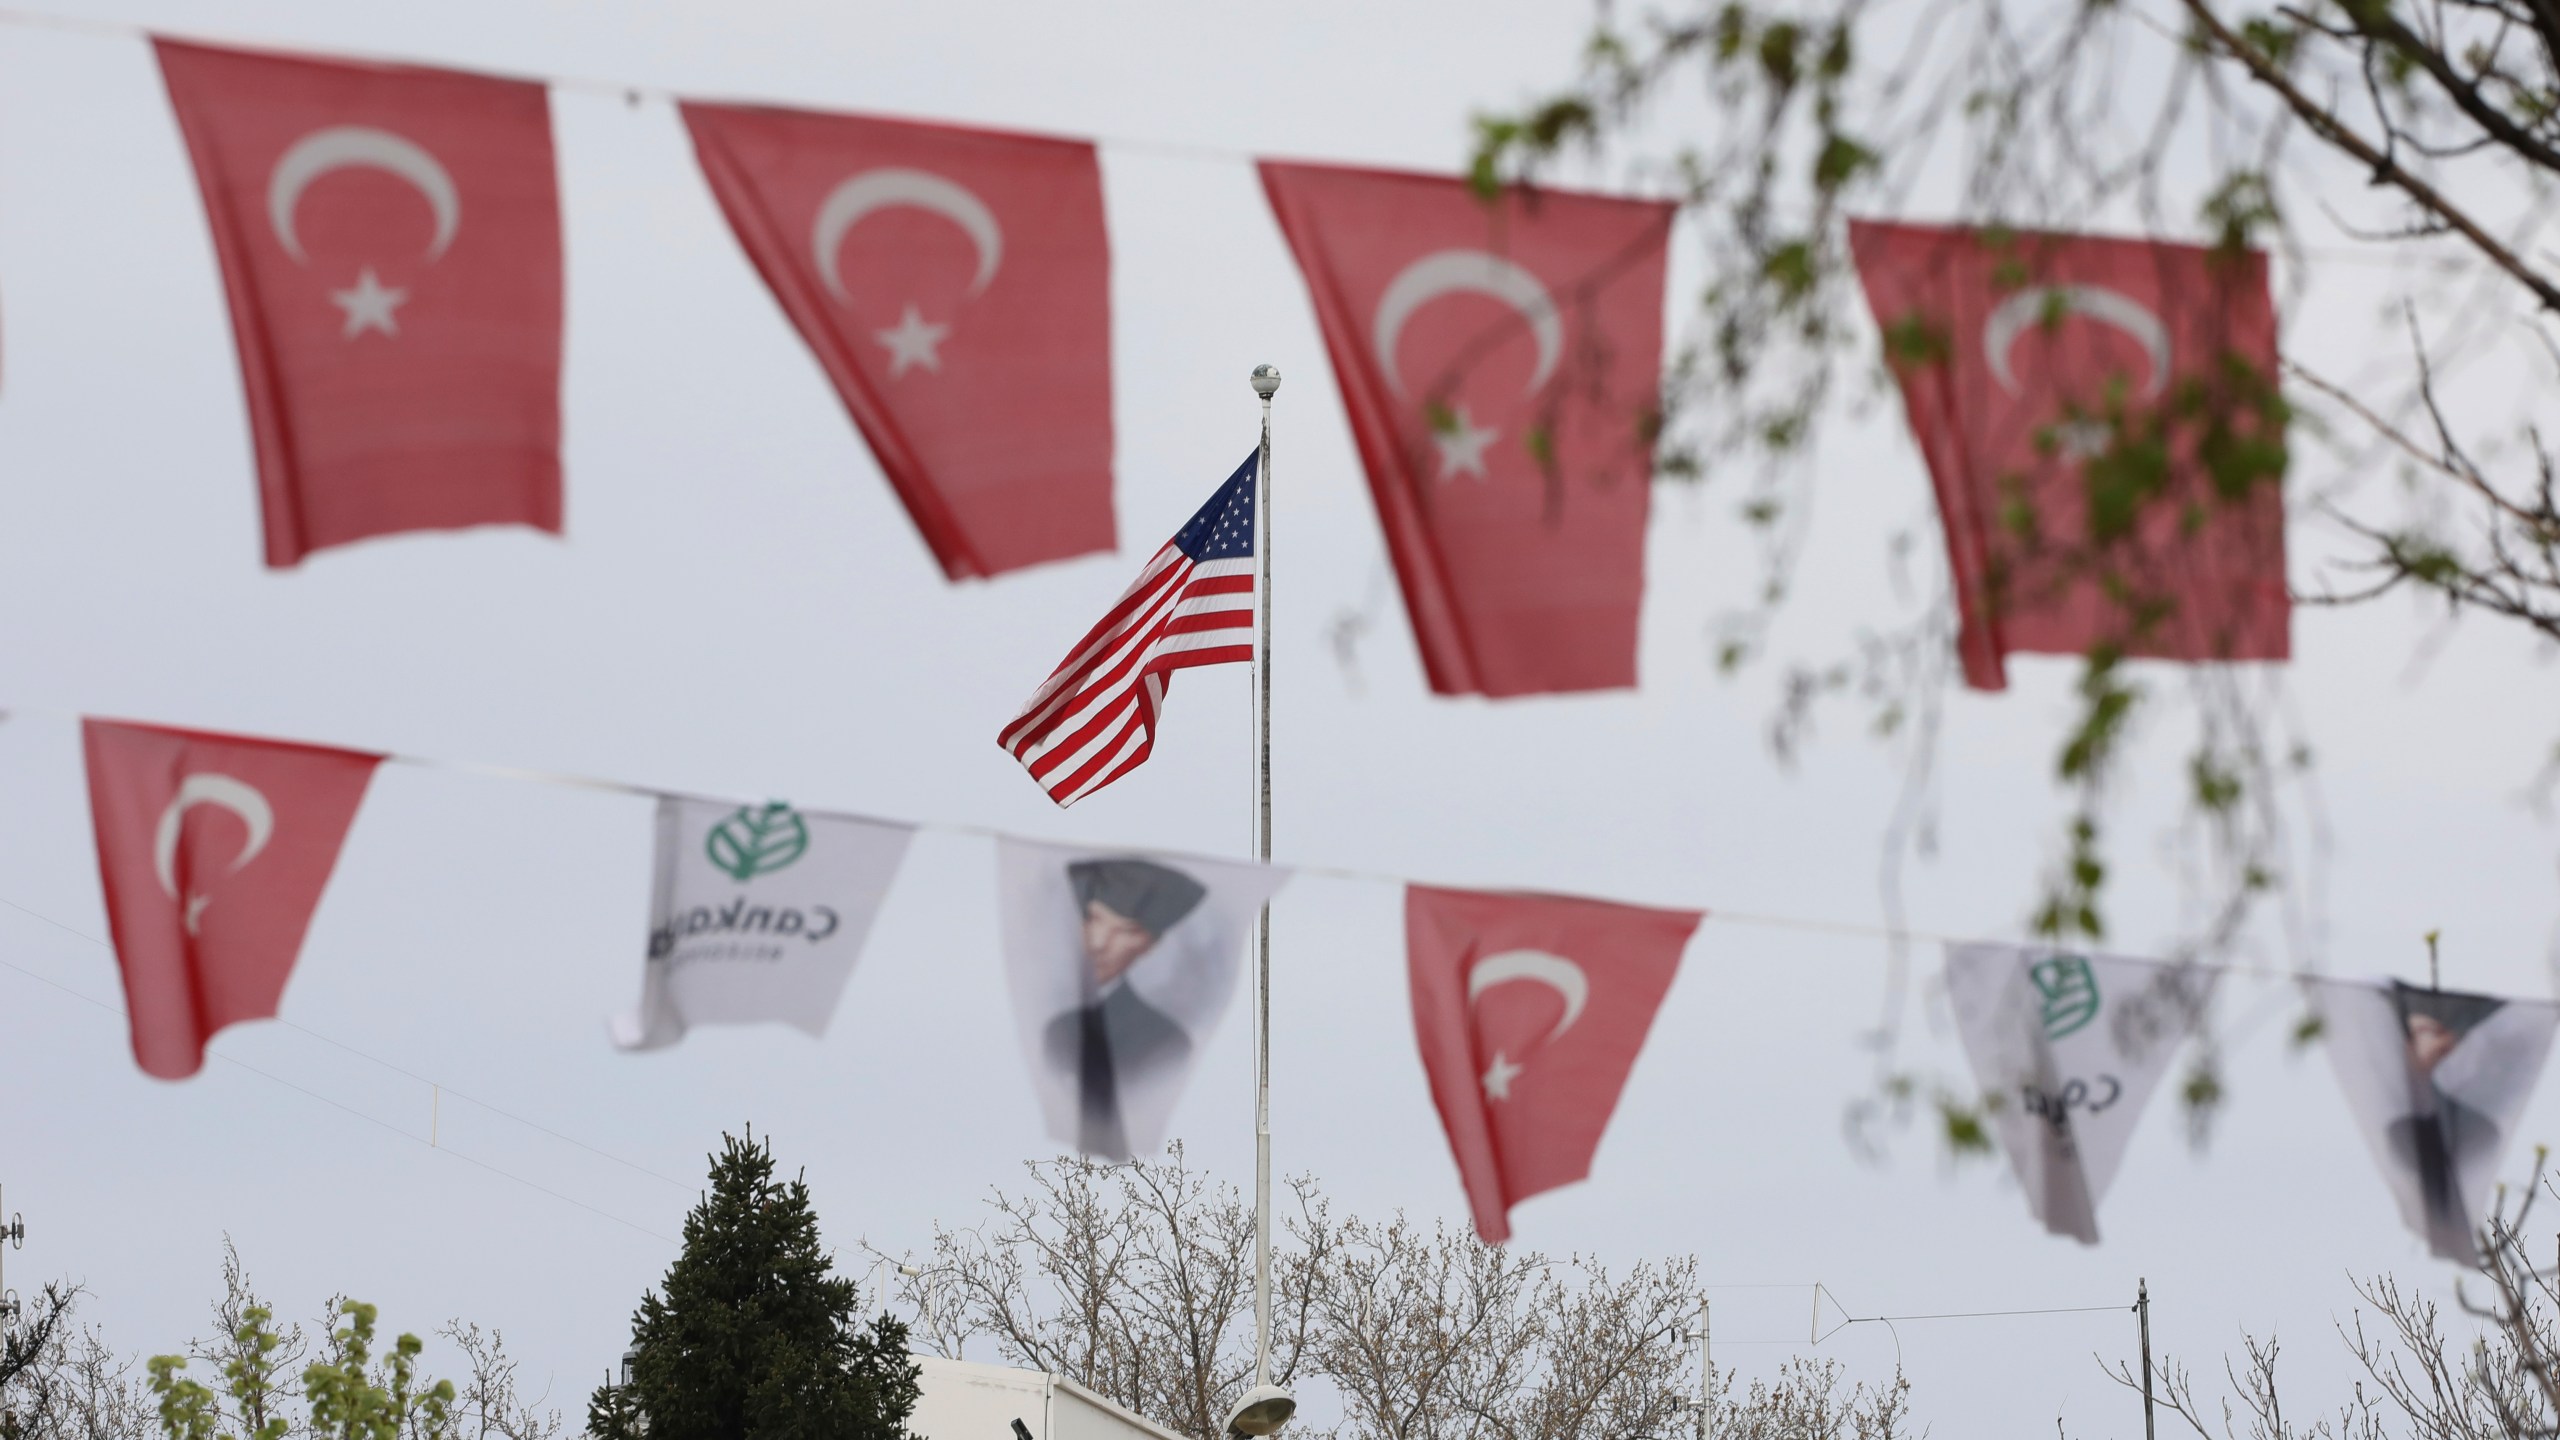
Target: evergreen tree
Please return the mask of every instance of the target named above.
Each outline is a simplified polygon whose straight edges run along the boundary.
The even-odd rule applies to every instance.
[[[646,1293],[633,1320],[633,1356],[623,1383],[600,1386],[589,1404],[589,1432],[603,1440],[912,1440],[904,1426],[918,1395],[918,1368],[907,1359],[907,1327],[883,1313],[866,1328],[858,1321],[856,1284],[833,1272],[832,1257],[821,1246],[806,1181],[777,1182],[769,1142],[761,1143],[724,1135],[724,1150],[713,1160],[710,1192],[686,1219],[683,1249],[658,1292]]]

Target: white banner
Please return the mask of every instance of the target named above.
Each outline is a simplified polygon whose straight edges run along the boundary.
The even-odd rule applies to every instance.
[[[2323,1037],[2341,1088],[2406,1222],[2437,1257],[2467,1264],[2478,1263],[2477,1233],[2493,1204],[2497,1168],[2548,1056],[2560,1011],[2550,1004],[2386,983],[2321,982],[2307,985],[2323,1023]]]
[[[1191,1071],[1235,993],[1258,911],[1289,877],[1283,868],[1037,844],[1008,838],[997,841],[1002,932],[1017,1026],[1050,1136],[1096,1158],[1124,1160],[1157,1150]]]
[[[840,816],[802,814],[779,802],[760,806],[662,796],[657,810],[657,846],[649,944],[639,1008],[610,1022],[611,1039],[623,1049],[646,1050],[672,1045],[693,1025],[777,1021],[818,1037],[823,1033],[913,833],[911,827]]]
[[[1992,1125],[2035,1214],[2049,1232],[2096,1244],[2095,1208],[2115,1177],[2142,1112],[2181,1042],[2198,1025],[2215,973],[2195,966],[1988,944],[1948,944],[1945,975],[1951,1005]]]

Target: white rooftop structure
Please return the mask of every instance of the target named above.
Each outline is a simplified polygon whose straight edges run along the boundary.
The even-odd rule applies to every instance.
[[[1131,1412],[1062,1375],[912,1354],[920,1368],[920,1394],[907,1427],[923,1440],[1195,1440]],[[1018,1420],[1028,1435],[1018,1435],[1013,1426]]]

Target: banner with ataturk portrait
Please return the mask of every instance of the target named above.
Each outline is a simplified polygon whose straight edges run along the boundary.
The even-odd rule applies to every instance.
[[[2407,985],[2321,981],[2309,985],[2339,1085],[2409,1228],[2425,1240],[2432,1255],[2468,1265],[2479,1262],[2478,1232],[2494,1203],[2497,1169],[2547,1059],[2560,1013],[2552,1004]]]
[[[1121,1161],[1158,1149],[1193,1068],[1238,989],[1247,938],[1260,910],[1289,878],[1286,868],[1040,844],[1007,838],[997,845],[1002,935],[1017,1026],[1049,1135],[1093,1158]]]

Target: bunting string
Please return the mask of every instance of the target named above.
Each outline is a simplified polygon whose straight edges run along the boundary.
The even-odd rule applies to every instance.
[[[2017,942],[1927,928],[1723,908],[1689,900],[1666,902],[1587,892],[1542,890],[1535,892],[1617,905],[1688,904],[1702,912],[1707,923],[1853,939],[1946,945],[2009,945]],[[384,761],[424,770],[638,798],[736,806],[754,803],[737,797],[686,791],[593,775],[381,751]],[[1055,839],[969,821],[903,818],[870,811],[798,804],[800,813],[903,828],[911,831],[1031,845],[1055,844]],[[2280,982],[2334,982],[2342,977],[2316,970],[2233,964],[2205,960],[2126,956],[2127,961]],[[1325,863],[1281,860],[1271,863],[1292,874],[1358,884],[1437,887],[1456,883],[1382,870]],[[1166,858],[1216,865],[1257,865],[1252,858],[1149,844],[1115,847]],[[0,720],[30,715],[78,720],[79,714],[24,706],[0,708]],[[2515,1003],[2560,1005],[2560,1001],[2512,997]],[[68,926],[59,927],[83,939],[105,944]],[[1515,889],[1511,887],[1470,882],[1474,888]],[[3,898],[0,904],[24,910]]]
[[[646,101],[670,105],[690,97],[688,92],[653,82],[625,81],[571,73],[488,67],[372,50],[315,49],[300,42],[206,31],[186,26],[149,27],[132,21],[68,15],[19,7],[0,7],[0,25],[120,40],[147,41],[157,34],[198,43],[286,53],[320,54],[375,63],[442,66],[579,93],[619,99],[634,104]],[[1249,165],[1264,157],[1246,149],[1105,132],[1081,132],[1072,137],[1122,151],[1206,164]],[[2324,261],[2445,270],[2476,268],[2479,258],[2462,252],[2411,257],[2407,239],[2395,239],[2384,254],[2371,247],[2291,246],[2286,253]],[[1634,187],[1618,191],[1631,197],[1678,200],[1675,192]],[[947,116],[916,117],[936,123],[975,123]],[[817,102],[760,100],[752,103],[808,104]]]
[[[1807,1340],[1717,1337],[1718,1347],[1819,1345],[1853,1324],[1983,1319],[2066,1314],[2125,1313],[2135,1307],[2119,1304],[1849,1317]],[[429,1147],[517,1185],[671,1246],[678,1240],[448,1146]],[[214,1059],[418,1144],[429,1144],[413,1133],[325,1094],[218,1051]],[[458,1098],[593,1155],[681,1189],[696,1190],[700,1187],[676,1180],[498,1106],[455,1092]],[[0,957],[0,966],[110,1016],[122,1017],[123,1008]],[[278,1019],[285,1027],[422,1083],[436,1084],[410,1070],[303,1026]],[[1699,1291],[1826,1289],[1817,1282],[1711,1282],[1698,1286]],[[1,896],[0,905],[97,947],[108,948],[106,942]]]
[[[241,350],[310,362],[243,366],[271,570],[374,535],[504,523],[562,532],[559,394],[565,268],[549,88],[674,103],[712,199],[827,376],[950,581],[1119,547],[1111,509],[1108,235],[1096,146],[1255,166],[1278,229],[1308,280],[1435,694],[1513,696],[1633,686],[1651,455],[1616,438],[1660,397],[1635,369],[1581,377],[1571,403],[1615,424],[1565,423],[1540,396],[1569,352],[1660,355],[1673,199],[1563,192],[1479,194],[1461,178],[1274,161],[1208,146],[954,130],[860,115],[708,103],[656,86],[448,69],[378,69],[193,43],[127,24],[0,8],[0,24],[136,38],[151,45],[204,200]],[[1509,1206],[1586,1173],[1620,1091],[1700,923],[1946,947],[1944,993],[1982,1092],[1981,1113],[2047,1230],[2096,1243],[2095,1210],[2141,1112],[2229,973],[2274,982],[2254,1025],[2299,984],[2410,1224],[2446,1259],[2471,1259],[2483,1188],[2560,1029],[2560,1004],[2406,986],[2341,985],[2315,972],[1983,941],[1907,927],[1753,912],[1654,909],[1610,897],[1436,887],[1375,869],[1052,842],[973,822],[912,821],[676,792],[590,776],[85,720],[82,729],[101,877],[137,1064],[166,1080],[193,1075],[225,1025],[274,1015],[311,916],[381,762],[652,800],[657,838],[641,1001],[608,1028],[622,1050],[672,1046],[691,1024],[778,1021],[822,1035],[916,832],[989,840],[1014,1014],[1051,1135],[1103,1160],[1154,1152],[1200,1048],[1232,1000],[1241,938],[1291,875],[1401,887],[1417,1044],[1483,1239],[1507,1239]],[[2263,252],[2232,266],[2190,244],[2062,233],[2036,240],[2037,287],[2017,289],[2011,240],[1975,229],[1852,220],[1847,240],[1880,331],[1986,313],[1933,364],[1896,370],[1949,526],[1965,683],[2002,689],[2008,631],[1981,602],[2019,537],[1962,543],[2000,497],[1947,454],[2012,455],[2045,487],[2071,484],[2012,374],[2012,348],[2075,312],[2140,344],[2154,392],[2212,355],[2278,374],[2277,315]],[[1125,775],[1151,751],[1154,704],[1171,669],[1254,659],[1244,617],[1266,618],[1267,526],[1251,461],[1163,549],[1006,733],[1006,745],[1062,807]],[[2148,659],[2281,661],[2291,653],[2280,494],[2271,482],[2226,510],[2210,534],[2144,546],[2138,565],[2181,603]],[[1409,498],[1459,476],[1522,478],[1530,454],[1555,469],[1634,480],[1565,542],[1524,510],[1485,509],[1466,566],[1406,563],[1447,540]],[[951,221],[976,260],[964,306],[1006,272],[1031,304],[952,311],[867,269],[859,308],[838,250],[865,214],[910,206]],[[367,248],[315,265],[294,220],[304,188],[344,166],[376,167],[414,187],[435,219],[420,272]],[[945,489],[960,397],[1014,392],[1038,375],[1038,445],[967,456],[970,485]],[[1489,605],[1510,583],[1496,551],[1528,545],[1577,572],[1634,579],[1593,602]],[[1517,312],[1480,333],[1434,332],[1449,366],[1426,390],[1398,343],[1424,303],[1466,291]],[[1522,398],[1460,392],[1477,360],[1527,339],[1535,364]],[[944,376],[942,429],[903,424],[895,380],[915,366]],[[2087,328],[2039,341],[2048,369],[2108,370]],[[2068,651],[2103,637],[2050,586],[2052,640]],[[1420,237],[1492,228],[1510,242],[1416,252]],[[433,1118],[441,1083],[294,1024],[291,1028],[429,1087]],[[458,451],[452,414],[507,417]],[[507,1118],[673,1186],[681,1183],[511,1114]],[[407,1131],[235,1059],[216,1057],[406,1135]],[[243,116],[293,110],[289,144]],[[2063,448],[2083,457],[2108,441],[2075,421]],[[444,364],[463,337],[504,363]],[[1044,217],[1008,246],[998,212]],[[400,396],[398,407],[337,405],[341,392]],[[1266,440],[1277,371],[1259,368]],[[1524,625],[1536,644],[1476,643]]]
[[[1543,1151],[1540,1174],[1583,1175],[1703,912],[1565,894],[1439,888],[1371,868],[1255,862],[1195,852],[1065,845],[982,824],[878,817],[676,792],[601,777],[83,719],[99,857],[137,1061],[147,1073],[180,1080],[202,1067],[212,1035],[237,1019],[274,1018],[299,939],[376,765],[391,759],[413,767],[654,800],[658,846],[641,1004],[608,1025],[618,1049],[674,1045],[692,1024],[781,1021],[821,1036],[913,834],[929,831],[992,842],[1002,950],[1049,1133],[1097,1160],[1126,1161],[1159,1148],[1202,1037],[1218,1026],[1250,920],[1294,874],[1402,888],[1415,1031],[1441,1114],[1478,1112],[1449,1135],[1482,1239],[1507,1241],[1511,1206],[1563,1181],[1513,1183],[1496,1155]],[[2327,987],[2308,1001],[2359,1121],[2381,1140],[2376,1151],[2411,1223],[2443,1259],[2474,1260],[2479,1206],[2560,1026],[2560,1002],[2338,980],[2315,974],[1944,938],[1944,994],[1982,1095],[1973,1124],[1996,1135],[2045,1229],[2096,1244],[2096,1206],[2146,1104],[2228,973]],[[268,989],[236,968],[212,1011],[176,1002],[170,971],[238,963],[245,932],[198,926],[222,879],[274,845],[261,903],[285,944]],[[1598,1103],[1543,1101],[1526,1082],[1568,1030],[1601,1081]],[[1483,995],[1551,991],[1564,1008],[1527,1034],[1479,1019]],[[1726,923],[1889,940],[1931,937],[1884,927],[1737,911]],[[192,805],[226,809],[245,830],[206,855],[179,828]],[[488,1112],[673,1187],[683,1182],[458,1091]],[[287,1020],[287,1027],[442,1094],[442,1081]],[[257,1066],[215,1057],[435,1148],[443,1146]],[[108,943],[14,901],[0,903],[103,949]],[[475,1165],[599,1214],[587,1203],[465,1155]],[[11,963],[7,967],[112,1012],[107,1004]]]
[[[416,1144],[453,1157],[486,1172],[668,1245],[678,1243],[671,1237],[450,1146],[435,1144],[396,1124],[329,1095],[222,1052],[207,1051],[212,1059],[339,1111]],[[680,1188],[695,1189],[502,1108],[476,1100],[471,1103],[575,1147]],[[0,957],[0,966],[113,1017],[124,1018],[124,1008]],[[432,1084],[393,1063],[279,1017],[277,1023],[413,1079]],[[48,924],[101,949],[112,949],[107,943],[14,902],[0,898],[0,905]]]

